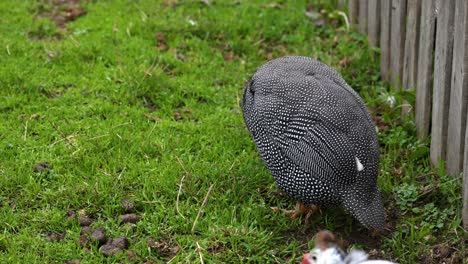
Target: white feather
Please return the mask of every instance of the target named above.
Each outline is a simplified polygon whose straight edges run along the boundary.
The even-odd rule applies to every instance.
[[[358,158],[356,156],[357,169],[359,172],[365,169],[364,168],[364,167]]]

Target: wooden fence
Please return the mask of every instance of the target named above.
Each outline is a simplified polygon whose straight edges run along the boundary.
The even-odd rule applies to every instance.
[[[391,82],[396,89],[416,89],[416,101],[414,107],[403,107],[403,114],[414,112],[418,135],[421,140],[431,135],[430,158],[432,166],[438,166],[442,160],[445,164],[447,174],[457,175],[464,170],[463,185],[463,220],[465,228],[468,229],[468,78],[468,0],[348,0],[348,13],[350,22],[355,24],[361,33],[367,34],[370,44],[381,48],[381,77]]]

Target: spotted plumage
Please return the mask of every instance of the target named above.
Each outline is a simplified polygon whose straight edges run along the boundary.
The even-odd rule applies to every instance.
[[[323,205],[341,205],[366,227],[382,229],[384,225],[384,216],[381,195],[376,183],[378,171],[379,154],[375,126],[367,109],[359,95],[350,87],[336,71],[321,62],[307,57],[291,56],[270,61],[258,69],[246,86],[244,92],[242,106],[245,122],[256,144],[261,156],[282,190],[299,202]]]

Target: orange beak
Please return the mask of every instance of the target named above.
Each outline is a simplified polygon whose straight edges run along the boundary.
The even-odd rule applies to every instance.
[[[301,264],[310,264],[309,259],[308,261],[308,256],[309,258],[310,253],[305,253],[307,254],[304,254]]]

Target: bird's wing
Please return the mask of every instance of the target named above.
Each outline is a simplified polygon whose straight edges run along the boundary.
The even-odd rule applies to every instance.
[[[326,177],[334,176],[340,179],[353,179],[349,175],[356,174],[360,169],[358,159],[356,159],[354,147],[345,133],[333,126],[333,125],[322,120],[315,123],[303,131],[302,135],[298,137],[298,133],[292,129],[287,129],[282,136],[290,140],[282,140],[280,147],[287,157],[302,169],[310,174]]]

